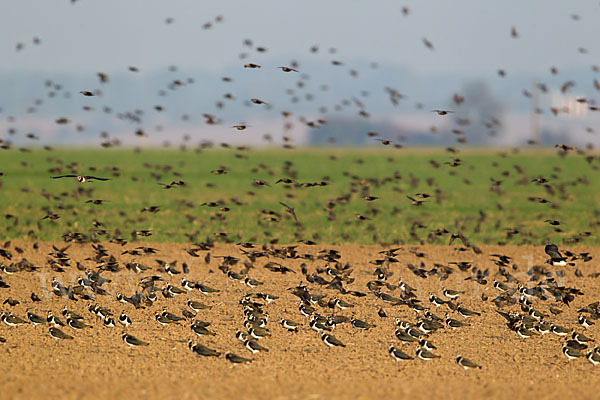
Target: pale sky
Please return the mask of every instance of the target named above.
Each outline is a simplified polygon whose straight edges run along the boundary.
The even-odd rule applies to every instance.
[[[309,0],[298,1],[110,0],[47,0],[0,0],[0,81],[5,86],[0,99],[5,114],[17,115],[21,130],[30,129],[43,136],[63,132],[67,128],[57,127],[53,120],[60,115],[44,115],[42,111],[93,120],[96,131],[104,128],[99,123],[114,120],[98,111],[105,103],[127,112],[140,107],[146,110],[145,128],[149,129],[160,122],[151,105],[166,102],[170,124],[164,132],[187,132],[203,124],[202,112],[217,113],[225,119],[220,128],[236,139],[230,125],[256,118],[255,139],[259,140],[262,131],[277,131],[281,123],[274,121],[283,107],[291,106],[314,117],[320,104],[331,108],[350,97],[362,97],[370,112],[388,121],[399,119],[406,125],[425,130],[439,121],[430,109],[448,106],[452,95],[472,79],[487,83],[514,123],[505,130],[516,137],[529,129],[529,101],[521,92],[539,81],[550,87],[541,105],[546,109],[540,125],[563,131],[584,133],[585,124],[596,124],[600,113],[593,113],[573,124],[574,113],[564,113],[555,118],[549,111],[553,96],[569,78],[577,81],[568,94],[570,103],[580,96],[595,102],[594,79],[598,79],[590,66],[599,64],[600,3],[596,1],[520,0],[407,0],[403,1]],[[278,72],[274,67],[288,64],[297,59],[301,70],[311,76],[308,90],[319,95],[316,101],[291,105],[283,90],[295,86],[298,76]],[[165,99],[155,94],[167,84],[163,75],[172,64],[199,81]],[[54,78],[76,96],[48,98],[35,115],[25,111],[37,98],[48,96],[42,82]],[[100,87],[96,74],[99,70],[112,76],[101,98],[84,98],[77,92]],[[391,106],[382,88],[389,85],[408,95],[399,107]],[[244,106],[250,97],[263,95],[276,104],[272,111]],[[215,102],[230,90],[237,99],[223,110],[215,110]],[[248,61],[266,66],[261,71],[246,71],[242,65]],[[89,117],[82,117],[82,105],[95,104],[98,109]],[[184,113],[192,114],[188,122],[172,125]],[[358,81],[347,74],[352,68],[361,68]],[[235,77],[233,85],[220,82],[223,75]],[[0,131],[12,128],[10,121],[0,121]],[[254,49],[243,45],[244,38],[253,40]],[[329,92],[318,89],[323,83],[332,84]],[[139,74],[128,72],[128,65],[141,69]],[[332,66],[332,60],[344,62],[344,68]],[[506,78],[498,78],[497,69],[506,70]],[[555,76],[549,72],[553,65],[561,72]],[[317,55],[309,52],[313,45],[320,47]],[[424,45],[424,38],[433,44],[433,51]],[[267,53],[256,52],[256,46],[266,47]],[[368,98],[360,95],[364,90],[374,94]],[[374,62],[381,67],[376,70],[367,66]],[[414,110],[417,102],[424,102],[422,109]],[[513,26],[519,37],[510,37]],[[580,141],[591,140],[585,132]],[[248,58],[241,60],[240,53],[248,53]],[[122,129],[111,125],[117,135]],[[88,130],[95,138],[99,132]],[[403,16],[403,6],[410,10]]]
[[[292,58],[300,60],[308,56],[308,48],[316,43],[324,50],[334,47],[339,50],[331,59],[350,60],[358,59],[405,66],[422,74],[459,71],[483,75],[492,74],[499,68],[515,71],[543,71],[553,64],[560,68],[587,65],[597,61],[600,6],[597,1],[515,0],[489,1],[482,0],[380,1],[335,0],[319,1],[308,0],[298,1],[263,0],[249,1],[153,0],[78,0],[73,6],[69,0],[3,0],[0,15],[0,70],[21,69],[88,72],[121,70],[128,65],[135,65],[144,70],[155,69],[174,64],[184,67],[220,68],[237,63],[243,39],[250,38],[258,45],[266,46],[270,52],[255,58],[288,61]],[[207,31],[202,29],[203,24],[213,20],[219,14],[225,19]],[[436,46],[433,53],[422,45],[424,36]],[[514,25],[521,37],[512,40],[509,33]],[[402,16],[402,6],[410,7],[410,16]],[[35,35],[43,42],[38,47],[31,44]],[[25,43],[23,51],[15,52],[17,42]],[[587,48],[589,54],[579,54],[578,47]],[[173,24],[165,24],[165,18],[174,18]],[[572,19],[572,14],[579,15],[579,20]]]

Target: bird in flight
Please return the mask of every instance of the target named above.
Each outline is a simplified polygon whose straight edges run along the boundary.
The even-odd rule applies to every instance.
[[[550,244],[546,245],[544,250],[547,255],[551,257],[546,262],[554,266],[564,266],[567,264],[566,261],[566,257],[563,257],[561,253],[559,252],[558,247],[554,244]]]
[[[111,179],[107,178],[103,178],[91,176],[86,176],[70,174],[65,175],[55,176],[51,178],[53,179],[66,178],[76,178],[78,182],[83,183],[84,183],[90,182],[94,180],[103,181],[107,181]]]
[[[279,203],[284,207],[285,207],[286,211],[293,217],[295,221],[298,221],[295,211],[295,209],[289,206],[282,202]]]
[[[277,67],[279,68],[284,72],[299,72],[298,70],[290,67],[284,66],[280,66],[282,67]]]
[[[436,110],[432,110],[432,112],[436,112],[438,115],[442,116],[446,115],[450,113],[454,113],[454,111],[447,110],[443,110],[435,109]]]

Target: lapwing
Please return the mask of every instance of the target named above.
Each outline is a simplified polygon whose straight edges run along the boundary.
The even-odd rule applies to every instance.
[[[178,322],[184,320],[185,320],[185,318],[178,316],[163,309],[162,313],[160,314],[164,317],[174,322]]]
[[[194,344],[191,339],[188,342],[188,348],[194,353],[200,356],[214,357],[218,357],[221,353],[215,350],[205,346],[201,344]]]
[[[504,283],[496,281],[493,282],[493,287],[501,292],[503,292],[507,293],[511,295],[515,292],[515,289],[512,287]]]
[[[330,334],[323,332],[321,336],[322,341],[329,347],[333,347],[337,346],[342,347],[346,347],[346,345],[339,340],[334,336]]]
[[[42,324],[42,325],[47,323],[47,321],[41,317],[33,313],[31,313],[28,309],[26,312],[27,318],[32,324],[37,325]]]
[[[586,358],[588,361],[594,365],[596,365],[600,364],[600,348],[596,347],[591,351],[586,354]]]
[[[81,319],[75,319],[68,317],[67,316],[66,321],[68,326],[74,329],[92,328],[92,326],[87,324]]]
[[[564,346],[571,348],[575,350],[581,350],[579,351],[585,350],[588,348],[587,344],[579,342],[579,341],[570,339],[572,340],[567,340],[564,344]]]
[[[244,342],[250,338],[250,336],[246,333],[242,331],[237,331],[235,335],[237,339],[243,343]]]
[[[65,306],[64,305],[62,312],[61,312],[63,316],[64,317],[68,319],[78,320],[82,320],[85,319],[81,315],[74,312],[70,310]]]
[[[25,324],[28,324],[28,322],[10,313],[7,315],[3,312],[0,317],[1,321],[5,323],[5,324],[9,326],[14,327]]]
[[[59,317],[54,316],[51,311],[48,311],[47,318],[46,320],[49,325],[54,327],[57,328],[64,326],[66,325],[61,321]]]
[[[594,340],[588,337],[583,334],[577,332],[573,332],[571,336],[573,340],[574,340],[580,343],[585,344],[591,342],[595,341]]]
[[[429,296],[429,301],[434,305],[437,307],[439,307],[441,306],[449,303],[449,301],[445,301],[434,295],[435,294],[430,293]]]
[[[131,347],[142,346],[147,346],[150,344],[147,342],[145,342],[137,338],[132,335],[123,332],[122,337],[122,339],[125,343],[126,344]]]
[[[299,72],[298,70],[290,67],[285,66],[281,66],[277,68],[281,69],[284,72]]]
[[[432,320],[425,319],[422,319],[417,323],[416,327],[422,332],[426,334],[428,334],[438,330],[438,329],[443,328],[443,325],[436,321]]]
[[[158,323],[163,326],[165,326],[173,324],[177,324],[177,322],[170,319],[165,316],[161,313],[157,311],[155,313],[155,318]]]
[[[367,330],[371,328],[375,328],[377,326],[358,319],[352,319],[351,322],[352,326],[357,329],[362,330]]]
[[[309,317],[316,311],[315,308],[314,308],[309,305],[308,305],[301,301],[299,305],[299,310],[302,315],[306,317]]]
[[[538,332],[543,335],[547,334],[551,332],[551,326],[552,326],[549,322],[543,321],[542,321],[534,326],[537,331]]]
[[[349,303],[344,301],[344,300],[339,299],[335,299],[334,303],[336,307],[340,309],[341,310],[343,310],[347,308],[354,307],[354,304]]]
[[[432,351],[438,348],[429,341],[425,339],[420,339],[418,342],[419,346],[420,346],[426,350],[428,351]]]
[[[446,325],[449,327],[453,329],[456,329],[462,327],[469,326],[469,324],[467,323],[462,322],[458,320],[451,318],[447,316],[445,320]]]
[[[207,335],[212,336],[216,336],[216,333],[215,333],[211,331],[206,328],[207,324],[200,322],[202,321],[195,321],[191,323],[190,327],[193,332],[198,336]]]
[[[164,297],[172,298],[172,297],[186,293],[186,291],[170,284],[168,283],[162,292],[164,296],[165,295],[165,291],[170,296],[166,296]]]
[[[571,333],[571,329],[562,326],[556,325],[552,325],[551,328],[551,332],[558,336],[565,336]]]
[[[266,352],[270,351],[266,348],[260,345],[257,340],[248,339],[243,342],[244,346],[250,351],[254,354],[261,352]]]
[[[420,348],[416,350],[416,354],[418,358],[425,361],[434,359],[439,358],[441,358],[441,356],[435,354],[422,348]]]
[[[578,323],[582,325],[583,327],[588,328],[595,324],[592,320],[588,319],[585,315],[581,314],[580,314],[578,319]]]
[[[269,331],[263,328],[257,327],[252,327],[248,329],[248,334],[253,338],[259,340],[265,337],[271,336],[271,335]]]
[[[395,322],[396,326],[402,329],[405,329],[410,327],[414,325],[413,324],[407,321],[397,318],[396,318]]]
[[[417,327],[412,327],[412,326],[404,329],[404,331],[407,335],[417,339],[421,338],[423,336],[427,336],[427,335],[421,332]]]
[[[456,310],[459,314],[460,315],[465,318],[469,318],[473,316],[481,316],[481,313],[468,309],[459,305]]]
[[[132,320],[124,313],[124,310],[123,310],[118,319],[119,323],[126,327],[130,326],[132,324]]]
[[[444,296],[452,300],[457,298],[461,295],[464,294],[464,291],[462,291],[447,289],[443,288],[442,292]]]
[[[198,312],[204,309],[208,309],[213,308],[200,302],[192,300],[189,300],[187,303],[188,307],[195,312]]]
[[[584,353],[579,350],[574,349],[565,345],[565,346],[562,347],[562,351],[565,356],[570,360],[586,356],[586,353]]]
[[[49,335],[53,338],[57,340],[66,340],[64,339],[70,340],[74,339],[74,337],[67,334],[66,334],[58,328],[56,327],[50,327],[49,330]]]
[[[540,321],[546,317],[546,315],[532,308],[530,308],[528,312],[529,316],[533,317],[535,320]]]
[[[286,319],[281,319],[280,322],[281,325],[290,332],[298,332],[299,326],[299,324],[293,321]]]
[[[91,182],[95,180],[100,181],[107,181],[111,179],[107,178],[103,178],[87,175],[82,175],[66,174],[68,175],[53,176],[52,179],[67,178],[76,178],[76,180],[80,183],[84,183]]]
[[[397,339],[399,340],[404,344],[408,343],[417,342],[419,339],[416,338],[407,334],[404,329],[396,329],[394,333]]]
[[[220,290],[212,288],[203,284],[198,283],[197,286],[196,286],[199,291],[204,294],[208,294],[220,292]]]
[[[186,279],[187,278],[182,278],[181,283],[182,288],[188,291],[191,291],[195,289],[197,285],[197,283]]]
[[[483,368],[481,366],[473,362],[468,359],[461,356],[458,356],[456,359],[457,364],[462,367],[466,370],[475,368],[479,369]]]
[[[551,257],[545,262],[553,266],[567,266],[567,258],[562,256],[560,252],[559,253],[558,248],[554,243],[546,245],[544,250],[546,254]]]
[[[244,283],[248,286],[252,288],[255,288],[263,284],[263,282],[253,279],[249,277],[247,277],[244,279]]]
[[[402,361],[413,360],[414,358],[410,356],[398,349],[393,346],[388,347],[388,352],[393,359],[397,361]]]
[[[225,356],[226,359],[233,364],[249,363],[253,361],[252,360],[247,358],[245,358],[233,353],[227,353]]]
[[[515,330],[518,336],[524,339],[525,339],[538,335],[536,331],[526,328],[523,324],[519,324],[519,325]]]

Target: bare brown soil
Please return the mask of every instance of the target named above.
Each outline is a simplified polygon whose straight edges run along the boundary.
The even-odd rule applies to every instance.
[[[459,251],[454,247],[421,246],[424,257],[418,258],[405,247],[399,254],[400,263],[391,265],[394,275],[387,280],[395,285],[400,277],[416,289],[419,298],[440,317],[449,309],[445,306],[436,308],[426,299],[430,291],[441,297],[441,287],[466,290],[461,304],[484,314],[467,320],[471,325],[455,330],[446,328],[430,335],[441,359],[431,361],[413,360],[399,364],[387,354],[391,343],[414,357],[417,346],[401,344],[394,336],[395,316],[414,322],[416,314],[406,307],[386,305],[366,288],[375,266],[368,262],[379,257],[380,247],[348,245],[333,247],[341,250],[342,262],[352,263],[355,282],[345,288],[367,293],[367,297],[357,298],[309,283],[310,291],[341,298],[357,306],[336,313],[362,319],[378,326],[367,331],[358,331],[349,324],[338,325],[333,334],[346,344],[345,348],[326,346],[298,310],[298,298],[287,289],[306,281],[300,271],[300,263],[306,262],[310,273],[327,264],[323,261],[275,260],[297,272],[283,275],[263,268],[266,258],[258,259],[248,275],[265,283],[255,290],[228,278],[217,269],[222,255],[241,256],[237,245],[218,245],[210,251],[213,257],[209,266],[202,258],[193,258],[183,251],[184,245],[154,244],[160,251],[154,256],[135,257],[138,261],[154,267],[147,273],[138,275],[124,269],[117,273],[103,272],[112,282],[104,286],[111,294],[95,298],[97,303],[112,310],[118,316],[123,309],[134,320],[127,332],[151,344],[146,347],[128,348],[121,339],[122,327],[108,328],[86,309],[91,303],[83,300],[75,302],[50,293],[50,282],[53,276],[66,285],[84,274],[72,267],[59,274],[46,267],[51,244],[43,243],[36,252],[28,242],[14,242],[26,252],[20,256],[13,251],[13,262],[23,257],[41,267],[39,271],[0,275],[12,287],[0,290],[0,302],[10,297],[21,302],[17,306],[1,305],[3,310],[25,319],[26,308],[44,317],[49,309],[58,316],[64,306],[83,315],[93,328],[74,330],[66,326],[63,331],[74,336],[74,340],[57,341],[48,336],[48,327],[28,325],[12,327],[0,323],[0,336],[7,340],[0,348],[0,398],[22,399],[43,398],[136,398],[155,399],[230,398],[259,399],[434,398],[446,399],[517,398],[565,399],[568,395],[578,399],[597,398],[600,385],[600,368],[583,359],[569,360],[561,353],[562,338],[554,335],[521,339],[509,329],[491,301],[498,293],[492,286],[497,268],[490,260],[489,254],[502,253],[512,257],[518,268],[511,272],[524,283],[529,278],[525,273],[532,264],[542,265],[546,257],[541,247],[484,247],[481,255]],[[161,297],[152,307],[136,310],[130,305],[117,302],[115,292],[132,295],[141,276],[158,273],[155,258],[170,261],[176,259],[189,264],[191,271],[186,277],[219,289],[220,293],[205,296],[197,291],[170,299]],[[535,308],[548,315],[552,322],[600,339],[598,323],[587,329],[577,324],[578,309],[600,298],[599,279],[587,276],[598,271],[597,262],[577,262],[584,278],[574,276],[574,267],[557,268],[548,266],[549,271],[563,270],[567,273],[560,283],[581,289],[584,294],[576,297],[569,307],[553,301],[535,301]],[[260,341],[270,352],[251,355],[235,337],[236,330],[244,330],[242,308],[239,302],[244,294],[258,291],[280,296],[264,308],[271,316],[268,326],[272,335]],[[195,337],[187,323],[162,327],[154,320],[154,312],[163,308],[180,315],[187,299],[198,299],[213,308],[199,312],[197,318],[209,322],[216,336]],[[442,283],[436,275],[421,279],[407,269],[406,263],[425,263],[427,270],[437,263],[472,261],[481,269],[489,268],[491,273],[485,286],[464,279],[470,274],[457,269]],[[222,355],[218,358],[198,357],[186,348],[188,338],[225,353],[231,352],[254,359],[251,364],[232,365]],[[73,245],[68,251],[70,258],[92,268],[95,264],[84,259],[93,255],[90,245]],[[134,258],[120,253],[135,246],[106,244],[106,248],[122,263]],[[483,365],[481,370],[463,370],[454,361],[459,354]],[[302,323],[299,333],[288,333],[277,322],[283,317]],[[327,246],[299,246],[299,252],[315,254]],[[162,272],[165,281],[180,287],[181,275],[173,278]],[[548,311],[550,304],[564,311],[555,317]],[[334,310],[317,307],[319,314],[330,315]],[[34,303],[29,297],[34,291],[43,301]],[[387,319],[377,316],[380,306],[388,313]],[[574,249],[597,254],[597,248]],[[481,299],[482,292],[490,298],[485,303]],[[518,305],[503,309],[517,311]],[[457,313],[449,312],[454,318],[462,319]]]

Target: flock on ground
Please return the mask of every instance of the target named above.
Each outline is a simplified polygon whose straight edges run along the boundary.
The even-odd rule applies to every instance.
[[[481,311],[468,309],[460,301],[465,292],[441,286],[440,294],[419,292],[402,280],[392,278],[400,248],[387,248],[371,261],[374,277],[364,288],[355,286],[352,263],[342,263],[340,251],[327,249],[312,253],[299,253],[294,245],[265,245],[239,242],[239,257],[223,256],[219,264],[222,278],[245,284],[250,290],[239,300],[245,321],[230,335],[241,343],[238,348],[214,349],[202,343],[205,337],[215,335],[211,330],[211,322],[201,320],[201,312],[206,307],[202,297],[219,296],[220,290],[188,279],[189,266],[157,260],[158,266],[153,267],[133,261],[122,263],[100,243],[90,243],[95,255],[85,260],[72,260],[68,253],[69,247],[53,247],[44,266],[35,265],[24,258],[17,260],[24,250],[7,242],[0,250],[0,290],[9,289],[13,281],[46,267],[58,274],[76,268],[81,274],[76,281],[64,282],[55,276],[47,290],[53,294],[47,302],[34,292],[29,299],[4,299],[1,322],[14,329],[7,338],[1,337],[0,342],[18,341],[18,331],[28,325],[47,325],[47,335],[58,341],[76,340],[79,330],[92,329],[91,317],[110,328],[121,326],[124,345],[135,347],[151,346],[141,332],[132,333],[136,324],[127,314],[129,308],[142,309],[161,326],[186,323],[201,342],[188,341],[189,350],[201,357],[223,357],[231,363],[249,363],[252,355],[269,352],[264,341],[278,329],[294,334],[309,330],[317,332],[324,345],[342,351],[346,345],[335,328],[346,323],[360,331],[367,331],[379,324],[394,326],[393,340],[397,343],[384,350],[395,360],[400,362],[416,360],[430,361],[441,357],[436,354],[435,337],[439,332],[464,329],[471,320],[481,317]],[[441,283],[452,274],[461,274],[476,285],[491,285],[498,293],[492,300],[483,295],[481,301],[492,301],[509,330],[524,340],[551,335],[562,336],[561,352],[569,359],[584,358],[596,366],[600,361],[600,350],[585,333],[600,316],[600,303],[595,302],[577,310],[577,329],[556,324],[552,319],[582,293],[578,288],[561,286],[558,282],[564,271],[536,265],[528,271],[529,282],[520,281],[512,273],[514,264],[508,254],[491,254],[497,269],[492,282],[489,269],[482,270],[471,263],[407,265],[407,270],[420,279],[439,279]],[[263,283],[252,278],[252,270],[260,266],[275,274],[302,276],[301,283],[288,289],[298,298],[297,315],[271,317],[268,304],[281,301],[277,296],[257,290]],[[316,96],[301,91],[310,77],[302,72],[301,62],[294,60],[273,72],[292,75],[296,88],[286,92],[292,105],[303,97],[309,101]],[[559,252],[557,245],[548,244],[545,249],[550,267],[572,266],[593,259],[588,253]],[[137,291],[125,294],[112,292],[110,274],[119,272],[140,274]],[[80,183],[101,184],[111,178],[88,175],[74,164],[58,168],[51,178],[74,178]],[[361,98],[368,92],[319,109],[324,116],[330,108],[337,111],[354,108],[358,115],[368,120],[370,114]],[[375,296],[380,306],[367,321],[346,315],[367,296]],[[292,108],[276,109],[274,101],[251,97],[247,104],[281,112],[286,130],[292,129],[295,117]],[[209,239],[203,242],[195,241],[186,252],[210,262],[214,242]],[[77,314],[66,306],[60,311],[48,309],[63,299],[88,302],[89,315]],[[101,89],[80,88],[82,97],[99,97],[111,87],[109,73],[97,72]],[[156,253],[154,248],[132,245],[121,239],[114,241],[128,247],[121,255],[135,256]],[[453,97],[455,109],[436,108],[432,110],[436,117],[447,118],[462,106],[466,98],[457,92]],[[482,252],[463,235],[443,229],[435,234],[460,240],[467,251]],[[465,132],[472,121],[458,118],[452,131],[461,145],[467,143]],[[454,362],[464,369],[481,369],[485,362],[457,354]],[[305,264],[297,271],[284,265],[289,258],[315,261],[324,266],[313,269]],[[549,184],[546,177],[537,177],[532,181],[544,186],[550,195],[561,194],[568,197],[565,188]],[[296,120],[314,130],[329,123],[325,117],[313,118],[298,116]],[[178,296],[185,297],[185,308],[175,311],[160,306],[162,301]],[[390,320],[388,313],[400,307],[415,311],[415,318]],[[591,164],[597,160],[595,156],[565,144],[556,144],[561,154],[577,150]],[[118,118],[141,123],[144,110],[117,113]],[[401,143],[389,140],[372,131],[364,133],[385,146],[404,147]],[[385,93],[391,103],[397,106],[404,97],[399,90],[387,87]],[[237,98],[231,92],[214,102],[217,112]],[[206,112],[201,114],[207,125],[226,123],[217,114]],[[247,38],[242,44],[250,51],[263,54],[268,50]],[[423,206],[429,194],[420,193],[407,197],[413,206]],[[167,89],[174,91],[179,87],[193,84],[193,78],[170,81]],[[50,99],[63,89],[59,83],[47,81],[47,95]],[[494,134],[501,122],[493,116],[485,124],[488,134]],[[264,65],[244,60],[240,66],[250,74]],[[31,307],[22,315],[15,314],[9,308],[26,302]],[[577,101],[588,106],[591,111],[600,111],[594,100],[581,97]],[[160,184],[164,190],[187,184],[182,179]],[[245,123],[232,122],[231,129],[248,132],[252,127]],[[295,209],[285,198],[280,204],[297,221]],[[446,164],[450,168],[460,168],[464,162],[455,155]],[[104,132],[102,147],[111,147],[119,143]],[[576,84],[568,78],[559,88],[565,94]],[[69,117],[57,116],[56,123],[62,125],[72,124]],[[10,140],[1,139],[0,146],[5,150],[13,149]],[[28,112],[33,113],[45,103],[39,98]],[[530,202],[553,203],[545,197],[531,197]],[[223,21],[222,16],[204,25],[205,30]],[[570,113],[568,109],[550,108],[553,115]],[[292,177],[283,177],[280,182],[290,185],[298,184]],[[85,242],[80,235],[67,236],[66,241]],[[365,190],[363,197],[367,202],[379,199]],[[133,237],[150,235],[148,230],[135,230]],[[434,43],[423,37],[423,44],[434,52]],[[518,30],[512,26],[509,37],[519,39]],[[283,136],[285,149],[292,147],[290,137]],[[211,171],[216,175],[227,174],[227,167]],[[148,136],[141,127],[134,132],[137,137]],[[266,180],[255,179],[256,186],[271,185]],[[344,69],[345,63],[333,58],[332,64]],[[358,79],[360,72],[350,68],[349,74]],[[502,182],[492,180],[492,188],[498,190]],[[139,67],[128,66],[130,73],[140,73]],[[159,212],[157,206],[148,206],[144,211]],[[549,67],[551,75],[559,75],[557,67]],[[17,128],[9,128],[9,135],[20,134]],[[549,225],[560,225],[560,221],[548,218]],[[540,82],[539,88],[544,94],[549,87]],[[157,104],[153,111],[164,112],[164,106]],[[57,213],[49,213],[47,219],[61,218]],[[28,140],[40,139],[33,133],[27,133]],[[357,220],[368,220],[369,216],[356,214]],[[600,82],[593,80],[593,88],[600,91]],[[18,43],[15,50],[23,52],[24,44]],[[411,10],[405,7],[401,13],[408,17]],[[105,105],[103,112],[111,115],[112,109]],[[309,52],[319,53],[319,46],[313,46]],[[100,206],[103,200],[88,200]],[[244,52],[241,59],[255,56]],[[507,71],[499,70],[498,75],[503,78]],[[413,249],[415,256],[422,257],[422,253]],[[35,37],[34,44],[41,45],[41,40]],[[244,348],[251,354],[239,355]],[[93,107],[85,105],[87,111],[94,112]],[[266,141],[272,141],[271,135],[264,135]],[[104,225],[94,221],[97,229]]]
[[[93,329],[92,315],[106,328],[122,327],[122,341],[129,347],[150,346],[149,342],[131,333],[136,324],[127,314],[128,309],[139,309],[163,328],[173,324],[189,324],[190,336],[197,335],[201,342],[188,341],[188,349],[199,356],[218,357],[223,353],[230,363],[250,363],[252,358],[240,355],[238,349],[214,349],[202,343],[215,334],[211,329],[211,322],[202,320],[202,311],[210,307],[205,299],[217,297],[232,284],[244,284],[249,288],[239,300],[243,323],[230,339],[237,338],[251,354],[268,352],[264,339],[285,331],[296,335],[311,330],[318,333],[325,346],[346,348],[343,338],[334,335],[336,327],[347,324],[359,331],[367,331],[381,324],[390,327],[390,341],[397,343],[388,347],[389,354],[395,361],[436,360],[435,334],[462,329],[470,325],[469,320],[481,317],[481,310],[472,310],[461,304],[466,292],[445,287],[444,282],[451,274],[461,274],[474,285],[491,285],[498,293],[494,299],[482,293],[481,302],[493,302],[498,314],[504,318],[508,329],[523,340],[553,334],[564,339],[561,352],[569,359],[584,358],[594,365],[600,364],[600,347],[593,347],[594,339],[585,334],[600,316],[600,301],[578,309],[578,329],[553,323],[553,317],[563,312],[576,297],[583,294],[580,289],[559,285],[563,270],[534,265],[527,273],[530,282],[522,282],[513,273],[517,269],[510,256],[492,253],[490,257],[498,268],[493,281],[489,280],[489,269],[483,271],[470,262],[436,263],[428,270],[425,263],[406,265],[416,279],[440,279],[440,293],[420,293],[403,279],[392,279],[401,248],[382,249],[371,261],[373,278],[363,287],[356,287],[352,264],[341,262],[342,254],[338,250],[326,249],[315,252],[300,253],[295,246],[273,246],[239,243],[240,257],[214,255],[214,242],[205,241],[185,250],[191,257],[204,259],[206,265],[218,258],[224,289],[218,289],[188,278],[191,268],[187,263],[165,262],[156,258],[157,268],[135,261],[136,256],[157,254],[157,249],[143,246],[131,247],[118,256],[131,256],[131,262],[121,262],[101,244],[91,244],[95,256],[73,261],[68,254],[69,245],[63,248],[55,247],[48,255],[48,266],[37,266],[24,259],[1,265],[0,288],[9,289],[13,279],[28,279],[26,275],[47,267],[58,273],[76,268],[81,274],[75,281],[63,282],[54,276],[49,287],[39,289],[52,294],[47,297],[32,292],[29,299],[6,298],[2,305],[14,307],[23,302],[32,306],[21,316],[2,310],[0,320],[14,329],[8,339],[0,336],[0,342],[18,341],[18,331],[28,324],[48,326],[47,334],[58,341],[75,340],[78,330]],[[299,299],[296,315],[270,316],[269,303],[283,301],[280,297],[259,290],[263,283],[251,277],[260,264],[271,273],[288,275],[295,281],[301,273],[301,282],[287,290]],[[555,244],[545,246],[549,267],[573,267],[579,262],[588,262],[593,258],[587,253],[561,253]],[[140,274],[135,293],[124,294],[113,290],[109,273]],[[47,311],[46,316],[38,311],[64,301],[87,301],[89,315],[80,315],[65,305],[60,312]],[[368,297],[375,297],[379,308],[366,306],[370,319],[366,321],[349,314]],[[481,362],[458,354],[454,361],[465,369],[482,368]],[[2,258],[12,260],[14,253],[24,253],[21,248],[5,242]],[[183,298],[180,311],[168,310],[172,298]],[[412,310],[416,318],[393,318],[387,315],[399,315],[400,310]],[[285,265],[288,260],[303,260],[299,271]],[[421,259],[427,255],[413,248],[409,250]],[[96,267],[86,267],[82,263],[95,263]],[[120,313],[115,310],[119,304],[123,308]],[[467,245],[466,237],[457,235]]]

